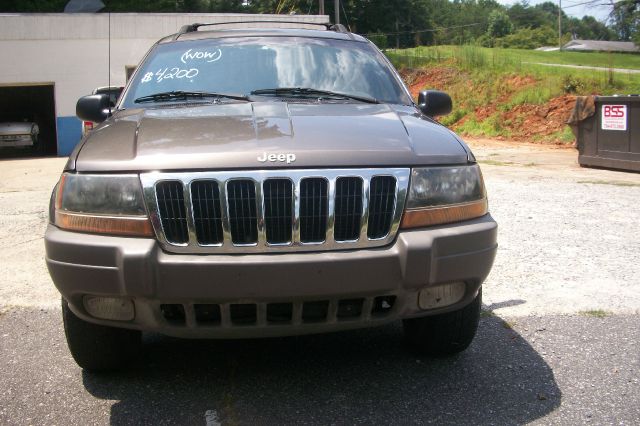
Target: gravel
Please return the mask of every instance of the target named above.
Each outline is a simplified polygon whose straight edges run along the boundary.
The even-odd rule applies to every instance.
[[[494,149],[481,146],[474,149],[482,165],[488,192],[491,213],[499,224],[499,248],[493,269],[485,285],[484,295],[485,308],[507,316],[517,316],[535,314],[568,314],[599,310],[612,313],[640,313],[640,210],[637,205],[640,198],[640,175],[592,169],[580,169],[575,163],[577,155],[573,150],[556,151],[538,147],[518,150],[507,148]]]
[[[57,181],[66,160],[65,158],[48,158],[44,159],[3,160],[0,176],[0,243],[4,247],[0,252],[0,275],[3,279],[0,283],[0,308],[8,306],[54,307],[59,305],[59,295],[50,278],[46,267],[43,237],[48,221],[48,206],[51,192]]]

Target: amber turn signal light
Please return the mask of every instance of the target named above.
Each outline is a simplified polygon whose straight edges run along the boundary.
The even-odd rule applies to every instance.
[[[152,225],[148,217],[144,216],[104,216],[73,213],[62,211],[56,211],[55,216],[55,224],[60,228],[73,231],[124,236],[145,237],[152,237],[154,234]]]
[[[464,204],[413,209],[405,210],[400,227],[406,229],[424,227],[468,220],[486,215],[488,211],[487,198]]]

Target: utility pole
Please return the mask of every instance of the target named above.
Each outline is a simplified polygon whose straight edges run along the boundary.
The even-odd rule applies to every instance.
[[[324,15],[325,13],[325,4],[324,0],[319,0],[319,15]]]
[[[561,22],[562,14],[562,0],[557,0],[559,1],[558,12],[558,40],[559,50],[562,50],[562,20]]]
[[[340,24],[340,0],[335,0],[335,24]]]

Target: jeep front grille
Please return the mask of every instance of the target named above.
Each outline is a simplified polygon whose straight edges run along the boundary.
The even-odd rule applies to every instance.
[[[397,232],[405,201],[410,173],[408,168],[388,169],[344,169],[323,171],[313,170],[280,170],[233,172],[155,173],[140,174],[146,201],[158,240],[166,251],[181,253],[237,253],[334,250],[382,246],[391,242]]]

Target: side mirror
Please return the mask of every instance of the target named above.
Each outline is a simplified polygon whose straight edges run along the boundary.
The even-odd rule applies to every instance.
[[[111,114],[109,100],[109,96],[104,94],[97,94],[95,95],[90,95],[82,97],[77,101],[76,108],[76,113],[77,117],[84,121],[90,121],[99,123],[107,119]]]
[[[420,91],[418,99],[418,107],[424,114],[430,117],[434,117],[449,114],[452,110],[452,101],[450,96],[444,92],[433,90],[429,90],[427,91]]]

